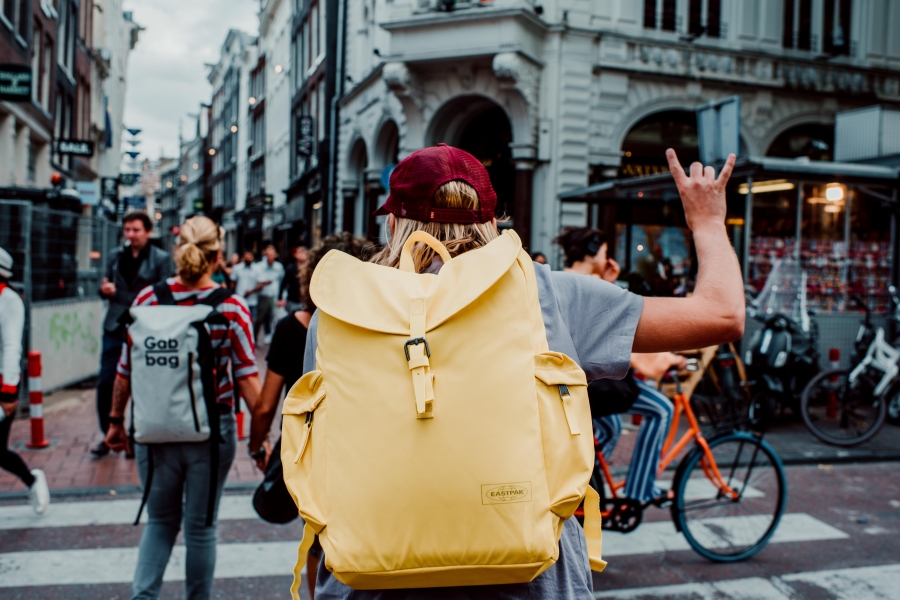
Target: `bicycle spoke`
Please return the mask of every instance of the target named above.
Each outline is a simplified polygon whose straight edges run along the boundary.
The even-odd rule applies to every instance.
[[[784,509],[783,496],[784,477],[782,469],[763,441],[743,434],[732,435],[709,442],[709,450],[690,458],[683,476],[676,485],[676,511],[674,516],[690,545],[705,558],[720,561],[733,561],[749,557],[763,547],[773,532]],[[748,446],[754,447],[750,453],[745,452]],[[712,476],[714,470],[718,472],[718,476]]]

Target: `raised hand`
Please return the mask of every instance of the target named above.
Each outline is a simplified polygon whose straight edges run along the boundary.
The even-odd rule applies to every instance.
[[[681,166],[673,149],[668,149],[666,153],[670,169],[683,203],[687,223],[690,229],[695,232],[710,225],[720,227],[724,225],[726,214],[726,186],[732,172],[736,159],[735,154],[730,154],[717,179],[713,166],[705,166],[695,161],[690,167],[690,176],[687,175]]]

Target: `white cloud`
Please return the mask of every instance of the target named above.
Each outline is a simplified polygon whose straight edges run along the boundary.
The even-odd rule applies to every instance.
[[[135,22],[145,28],[129,58],[124,123],[128,128],[142,128],[140,149],[143,158],[156,158],[162,154],[169,157],[177,156],[179,123],[181,119],[186,139],[193,136],[193,122],[187,117],[188,113],[197,113],[201,102],[211,101],[211,89],[207,80],[207,69],[203,64],[217,62],[229,28],[241,29],[255,35],[258,28],[258,0],[124,0],[124,10],[132,11]]]

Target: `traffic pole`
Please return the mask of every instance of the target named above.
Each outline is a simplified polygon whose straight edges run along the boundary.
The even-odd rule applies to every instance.
[[[31,428],[31,440],[25,446],[34,449],[47,448],[50,444],[44,437],[42,375],[41,355],[39,351],[29,351],[28,356],[28,377],[29,399],[29,409]]]

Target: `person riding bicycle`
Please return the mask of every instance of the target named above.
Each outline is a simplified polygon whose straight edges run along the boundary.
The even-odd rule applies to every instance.
[[[655,486],[661,451],[673,412],[672,404],[666,396],[645,380],[657,380],[673,366],[682,369],[687,365],[685,358],[668,352],[652,354],[632,353],[628,375],[622,381],[598,380],[591,382],[589,389],[595,438],[606,457],[612,455],[622,431],[621,413],[641,416],[643,421],[638,434],[623,492],[625,497],[643,503],[654,501],[661,502],[668,499],[668,493],[660,490]],[[554,241],[565,253],[564,271],[592,276],[614,283],[622,272],[616,261],[608,257],[608,238],[600,229],[570,227],[563,230]]]

